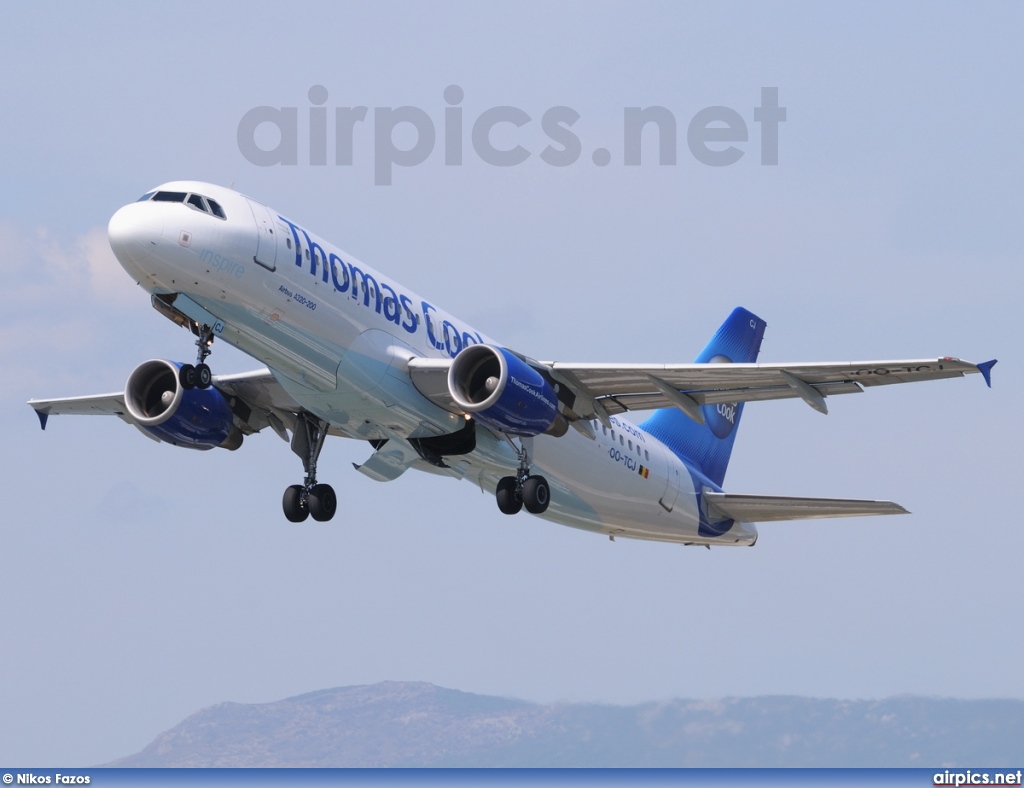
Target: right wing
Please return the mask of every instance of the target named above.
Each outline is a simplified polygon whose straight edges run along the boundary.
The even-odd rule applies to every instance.
[[[294,429],[296,418],[304,409],[292,399],[267,369],[263,369],[245,373],[215,376],[212,385],[228,398],[237,401],[233,411],[242,423],[244,433],[257,432],[268,426],[285,440],[289,440],[285,428]],[[27,402],[36,412],[42,428],[46,428],[48,418],[52,415],[113,415],[130,424],[135,425],[126,408],[124,391],[106,394],[47,399],[32,399]]]
[[[234,396],[243,402],[252,411],[249,417],[245,420],[254,433],[266,426],[270,426],[282,439],[289,440],[282,427],[286,426],[294,430],[295,418],[304,410],[283,388],[268,369],[263,369],[245,373],[217,376],[213,380],[213,386],[229,397]]]
[[[41,427],[45,429],[47,421],[50,415],[115,415],[128,423],[133,423],[127,412],[123,392],[115,392],[110,394],[81,396],[53,399],[32,399],[27,402],[35,411],[40,421]]]

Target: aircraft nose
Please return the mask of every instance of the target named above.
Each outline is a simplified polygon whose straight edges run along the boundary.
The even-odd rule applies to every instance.
[[[138,264],[138,257],[148,243],[157,241],[162,231],[162,224],[153,210],[144,210],[150,206],[144,203],[132,203],[121,208],[112,216],[108,224],[108,240],[115,255],[124,268],[131,270]]]

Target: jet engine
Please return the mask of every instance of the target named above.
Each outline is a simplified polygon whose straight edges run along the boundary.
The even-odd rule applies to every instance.
[[[448,387],[450,396],[460,408],[482,424],[511,435],[532,436],[547,432],[560,434],[565,432],[566,422],[559,414],[557,395],[554,389],[535,369],[507,350],[487,345],[469,345],[454,358],[448,372]]]
[[[142,363],[129,375],[125,390],[125,402],[129,415],[138,426],[157,439],[178,446],[202,450],[218,447],[235,450],[242,444],[243,435],[234,422],[231,407],[222,393],[215,388],[184,390],[179,380],[180,364],[162,359],[154,359]]]

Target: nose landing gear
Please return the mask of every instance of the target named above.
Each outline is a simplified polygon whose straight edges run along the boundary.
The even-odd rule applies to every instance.
[[[195,388],[206,389],[212,384],[212,373],[210,368],[205,362],[206,358],[212,353],[212,346],[214,339],[213,327],[204,324],[195,329],[198,338],[196,343],[198,349],[196,365],[184,364],[179,371],[179,381],[183,389],[190,390]]]
[[[318,459],[327,435],[328,423],[307,413],[301,413],[292,438],[292,450],[302,459],[306,476],[303,484],[289,486],[285,491],[282,501],[282,505],[285,516],[289,521],[297,523],[305,521],[311,514],[315,521],[324,522],[331,520],[337,511],[338,502],[334,489],[330,485],[318,483],[316,479],[316,468]]]
[[[519,461],[519,467],[515,476],[502,477],[497,484],[496,497],[498,508],[504,514],[515,515],[524,507],[532,514],[541,514],[546,511],[550,503],[550,490],[547,480],[542,476],[529,474],[529,458],[526,445],[516,446],[510,439],[509,442],[516,451]]]
[[[293,523],[303,522],[311,515],[315,521],[325,522],[331,520],[337,511],[338,501],[335,491],[330,485],[318,483],[316,477],[317,463],[327,435],[329,423],[303,411],[299,416],[291,441],[291,450],[302,459],[305,475],[304,483],[289,486],[285,491],[282,500],[282,507],[286,518]],[[183,364],[179,370],[179,383],[184,390],[207,389],[212,385],[212,371],[205,361],[211,354],[215,336],[213,326],[191,322],[190,327],[196,336],[197,364]]]

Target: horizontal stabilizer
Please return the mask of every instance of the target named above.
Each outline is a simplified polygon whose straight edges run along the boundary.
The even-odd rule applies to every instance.
[[[900,514],[910,513],[903,507],[890,501],[752,495],[705,492],[703,496],[709,508],[727,518],[743,522],[759,522]]]

